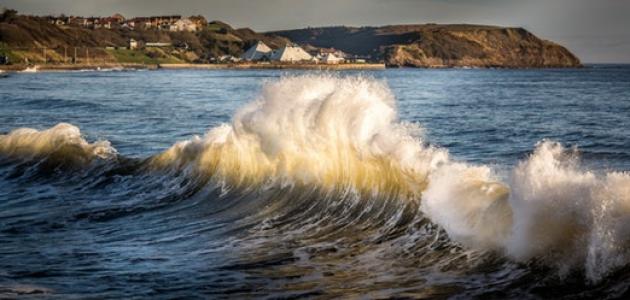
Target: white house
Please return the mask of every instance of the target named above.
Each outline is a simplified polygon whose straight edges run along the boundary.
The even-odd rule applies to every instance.
[[[326,53],[322,59],[322,63],[323,62],[327,64],[336,64],[341,63],[345,60],[344,59],[336,56],[332,53]]]
[[[130,49],[134,49],[138,48],[138,43],[135,39],[131,38],[130,40],[129,38],[128,44],[128,48]]]
[[[231,63],[238,62],[242,59],[229,55],[223,55],[218,58],[218,61],[224,63]]]
[[[243,54],[241,56],[242,59],[248,61],[257,61],[269,56],[271,54],[272,50],[272,49],[267,46],[264,42],[260,41],[258,41],[255,45],[251,47]]]
[[[178,20],[171,25],[170,26],[170,31],[190,31],[192,32],[197,31],[197,24],[192,21],[188,18],[184,18]]]
[[[145,45],[147,47],[171,47],[172,45],[171,43],[163,42],[146,42]]]
[[[287,62],[295,62],[311,60],[312,56],[300,47],[295,45],[288,45],[284,47],[276,50],[271,53],[270,60],[274,61]]]

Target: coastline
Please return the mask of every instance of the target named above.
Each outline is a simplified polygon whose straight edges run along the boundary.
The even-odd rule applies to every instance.
[[[158,69],[210,69],[208,70],[217,69],[292,69],[315,70],[378,70],[386,68],[385,64],[371,64],[367,63],[363,64],[353,64],[349,63],[339,64],[267,64],[245,63],[239,64],[159,64]]]
[[[18,72],[26,70],[28,68],[36,67],[38,71],[50,72],[61,71],[95,70],[108,69],[123,69],[152,70],[163,69],[170,70],[187,69],[210,70],[237,69],[243,70],[250,69],[281,69],[316,70],[381,70],[386,68],[385,64],[372,64],[368,63],[362,64],[257,64],[253,63],[235,64],[146,64],[124,63],[96,63],[92,64],[46,64],[26,65],[22,64],[10,65],[0,65],[0,70]]]
[[[38,71],[48,72],[63,71],[97,70],[102,69],[145,69],[152,70],[157,69],[157,65],[128,63],[97,63],[93,64],[42,64],[26,65],[22,64],[8,65],[0,65],[0,70],[19,72],[24,71],[28,68],[36,67],[37,72]]]
[[[567,67],[502,67],[498,66],[490,67],[468,66],[433,66],[421,67],[391,66],[381,63],[363,63],[359,64],[353,63],[329,64],[269,64],[247,63],[221,64],[199,64],[189,63],[167,64],[114,63],[91,63],[89,64],[39,64],[27,65],[23,64],[5,65],[0,65],[0,71],[9,72],[24,72],[28,68],[36,67],[37,72],[89,71],[120,69],[121,70],[183,70],[187,69],[198,70],[252,70],[256,69],[269,70],[289,69],[300,70],[382,70],[390,68],[397,69],[402,68],[425,69],[557,69],[555,68],[567,69]],[[590,68],[601,64],[587,64],[580,66],[571,68]]]

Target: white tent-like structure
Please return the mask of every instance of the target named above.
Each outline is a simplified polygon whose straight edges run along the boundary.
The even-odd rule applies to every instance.
[[[326,63],[327,64],[336,64],[340,63],[344,61],[344,59],[336,56],[332,53],[328,53],[322,58],[322,62]]]
[[[258,41],[255,45],[251,47],[243,54],[241,56],[242,59],[248,61],[257,61],[262,59],[265,57],[270,55],[272,51],[272,49],[267,46],[264,42],[260,41]]]
[[[313,57],[300,47],[293,45],[288,45],[280,49],[273,51],[269,59],[273,61],[288,62],[296,62],[310,60]]]

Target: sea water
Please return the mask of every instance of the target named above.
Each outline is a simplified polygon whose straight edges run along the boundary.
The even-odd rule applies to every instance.
[[[630,66],[597,65],[579,69],[511,70],[454,69],[440,70],[400,69],[366,72],[320,72],[259,70],[62,72],[58,73],[12,74],[0,82],[0,296],[125,298],[130,297],[370,297],[553,297],[565,295],[584,297],[621,296],[628,292],[630,240]]]

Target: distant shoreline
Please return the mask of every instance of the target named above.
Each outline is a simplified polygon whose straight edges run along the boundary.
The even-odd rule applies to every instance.
[[[42,64],[26,65],[22,64],[8,65],[0,65],[0,70],[20,72],[24,71],[28,68],[34,68],[38,71],[54,72],[55,71],[74,71],[87,70],[110,69],[157,69],[157,65],[126,63],[100,63],[96,64]]]
[[[22,72],[28,68],[37,67],[37,72],[50,72],[104,70],[118,69],[129,70],[183,70],[187,69],[192,70],[280,70],[284,69],[289,70],[328,70],[332,71],[339,70],[377,70],[407,68],[407,67],[389,66],[382,63],[364,63],[318,64],[268,64],[246,63],[224,64],[194,64],[190,63],[174,64],[149,64],[127,63],[94,63],[90,64],[44,64],[26,65],[22,64],[8,65],[0,65],[0,70],[7,72]],[[499,69],[503,70],[554,69],[558,68],[563,69],[577,69],[601,66],[630,65],[630,64],[586,64],[571,68],[567,67],[490,67],[448,66],[408,67],[413,69]]]
[[[364,63],[360,64],[349,63],[333,64],[268,64],[244,63],[238,64],[159,64],[157,68],[164,69],[292,69],[315,70],[378,70],[386,68],[385,64]]]
[[[150,70],[165,69],[169,70],[186,69],[212,70],[233,69],[287,69],[310,70],[381,70],[386,68],[385,64],[371,64],[373,63],[357,64],[346,63],[338,64],[259,64],[251,63],[229,64],[144,64],[122,63],[96,63],[94,64],[49,64],[27,65],[20,64],[12,65],[1,65],[0,70],[21,72],[28,68],[36,67],[37,71],[49,72],[60,71],[97,70],[102,69],[143,69]]]

